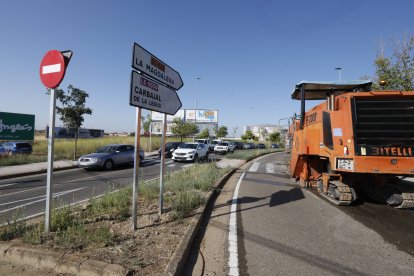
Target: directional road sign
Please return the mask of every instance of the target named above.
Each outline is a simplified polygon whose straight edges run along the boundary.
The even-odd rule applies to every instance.
[[[46,53],[41,62],[40,67],[40,78],[43,84],[48,88],[53,89],[59,86],[65,75],[66,68],[69,62],[73,52],[69,51],[61,52],[57,50],[51,50]]]
[[[131,78],[131,82],[130,105],[150,110],[168,114],[173,115],[181,108],[182,104],[175,90],[173,90],[153,80],[134,71],[132,71]]]
[[[179,90],[183,86],[183,82],[179,73],[146,50],[136,43],[134,43],[133,52],[132,67],[137,70],[144,74],[149,76],[174,89],[175,90]]]

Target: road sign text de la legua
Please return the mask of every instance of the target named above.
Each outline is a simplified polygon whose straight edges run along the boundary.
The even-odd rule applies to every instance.
[[[130,105],[150,110],[168,114],[173,115],[181,108],[182,104],[176,92],[175,91],[144,76],[132,70],[131,79]]]

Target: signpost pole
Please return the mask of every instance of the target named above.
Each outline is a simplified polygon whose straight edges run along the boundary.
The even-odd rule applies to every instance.
[[[163,124],[162,138],[161,145],[161,156],[160,175],[160,184],[159,213],[160,216],[163,212],[163,204],[164,184],[164,178],[165,158],[165,140],[167,125],[167,115],[168,114],[164,113]]]
[[[55,93],[55,89],[50,89],[50,103],[49,124],[48,147],[48,159],[47,176],[46,197],[45,220],[45,231],[47,234],[50,230],[51,214],[51,206],[52,194],[51,187],[53,180],[53,172],[54,150],[54,137],[55,119],[56,97]]]
[[[138,107],[136,109],[137,127],[135,135],[135,155],[134,162],[133,183],[132,204],[132,212],[133,230],[137,230],[137,216],[138,194],[138,182],[139,168],[140,158],[139,154],[140,148],[140,140],[141,118],[141,109],[142,108]]]

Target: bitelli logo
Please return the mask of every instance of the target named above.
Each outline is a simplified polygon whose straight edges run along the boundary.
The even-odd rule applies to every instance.
[[[414,156],[414,146],[371,146],[370,149],[370,154],[368,155],[381,156]]]

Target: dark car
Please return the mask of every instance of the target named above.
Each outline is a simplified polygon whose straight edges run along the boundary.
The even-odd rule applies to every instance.
[[[165,157],[172,157],[172,153],[181,145],[185,143],[182,142],[169,142],[165,144]],[[161,147],[158,152],[158,155],[161,159]]]
[[[260,144],[257,144],[256,148],[263,149],[267,148],[266,147],[266,145],[262,143],[258,143]]]
[[[112,144],[103,147],[99,149],[94,153],[88,154],[80,157],[77,163],[79,167],[87,169],[94,168],[102,168],[106,170],[110,170],[119,165],[125,164],[129,164],[134,163],[135,152],[135,148],[131,145],[121,144]],[[141,163],[144,158],[144,151],[140,148],[139,155],[139,160]]]
[[[255,144],[251,143],[245,143],[244,145],[244,149],[255,149]]]
[[[271,144],[271,148],[277,149],[278,147],[279,149],[279,145],[277,144]]]
[[[241,150],[244,149],[244,143],[242,142],[236,141],[234,142],[237,150]]]
[[[30,143],[24,142],[6,142],[2,144],[2,146],[9,155],[16,154],[31,154],[32,152],[32,147]]]

